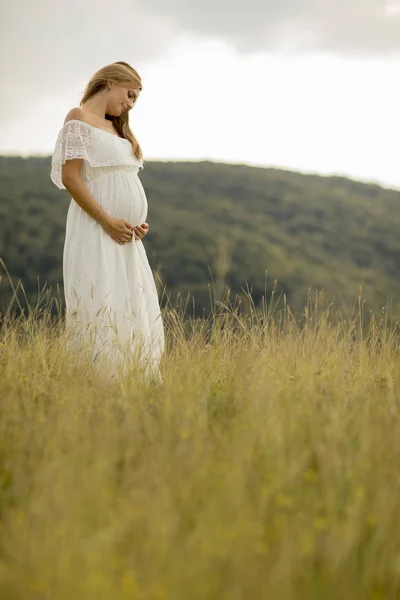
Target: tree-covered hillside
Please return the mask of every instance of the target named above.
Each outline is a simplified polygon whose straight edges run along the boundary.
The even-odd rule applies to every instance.
[[[360,284],[369,309],[377,310],[391,298],[395,306],[400,300],[400,192],[343,178],[300,174],[282,170],[208,162],[164,162],[148,161],[140,177],[148,197],[150,231],[143,241],[160,290],[164,286],[172,302],[179,291],[184,298],[188,291],[194,296],[196,311],[200,315],[209,304],[210,286],[218,297],[228,285],[234,294],[250,288],[256,306],[267,289],[267,298],[277,278],[276,291],[285,291],[292,310],[299,314],[304,307],[309,289],[323,289],[328,300],[335,300],[335,306],[344,311],[351,310]],[[50,157],[4,157],[0,158],[0,255],[16,284],[20,278],[31,301],[36,302],[38,287],[47,282],[56,296],[56,284],[62,285],[62,258],[66,214],[70,200],[69,192],[58,190],[50,180]],[[4,271],[1,267],[0,302],[3,307],[10,301],[10,291]]]

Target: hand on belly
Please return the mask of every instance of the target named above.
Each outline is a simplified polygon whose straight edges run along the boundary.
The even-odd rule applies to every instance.
[[[134,231],[137,237],[134,239],[140,239],[144,237],[148,232],[149,231],[149,227],[148,223],[145,222],[140,225],[136,226],[134,226]]]

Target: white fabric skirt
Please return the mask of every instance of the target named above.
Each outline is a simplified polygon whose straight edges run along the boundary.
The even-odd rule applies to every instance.
[[[79,349],[88,349],[95,365],[107,370],[107,375],[115,376],[138,360],[145,373],[161,383],[162,379],[159,369],[159,364],[164,348],[164,332],[157,289],[142,240],[136,240],[121,245],[114,241],[95,220],[91,217],[71,198],[67,216],[66,231],[63,258],[63,273],[69,348],[75,352]],[[146,221],[148,209],[146,195],[138,175],[128,166],[115,166],[92,169],[85,164],[88,180],[85,184],[92,195],[110,216],[123,218],[133,225],[140,225]]]

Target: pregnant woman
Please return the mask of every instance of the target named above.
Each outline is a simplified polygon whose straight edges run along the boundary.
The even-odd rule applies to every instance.
[[[117,62],[99,69],[87,84],[79,107],[69,111],[57,138],[51,164],[51,180],[60,189],[66,189],[71,197],[67,216],[63,260],[63,272],[66,313],[67,347],[75,353],[82,348],[88,351],[94,365],[107,375],[114,377],[132,365],[137,358],[145,375],[150,377],[151,381],[162,382],[159,365],[164,348],[164,330],[155,282],[142,240],[150,228],[146,222],[148,207],[146,195],[137,172],[143,168],[142,150],[129,126],[129,111],[135,104],[142,87],[140,76],[127,62]]]

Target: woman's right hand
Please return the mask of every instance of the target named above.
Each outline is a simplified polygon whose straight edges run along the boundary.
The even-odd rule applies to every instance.
[[[104,226],[103,224],[103,228],[110,237],[119,244],[122,245],[128,242],[132,242],[133,235],[136,240],[136,235],[134,231],[134,226],[124,219],[120,218],[112,218],[112,216]]]

